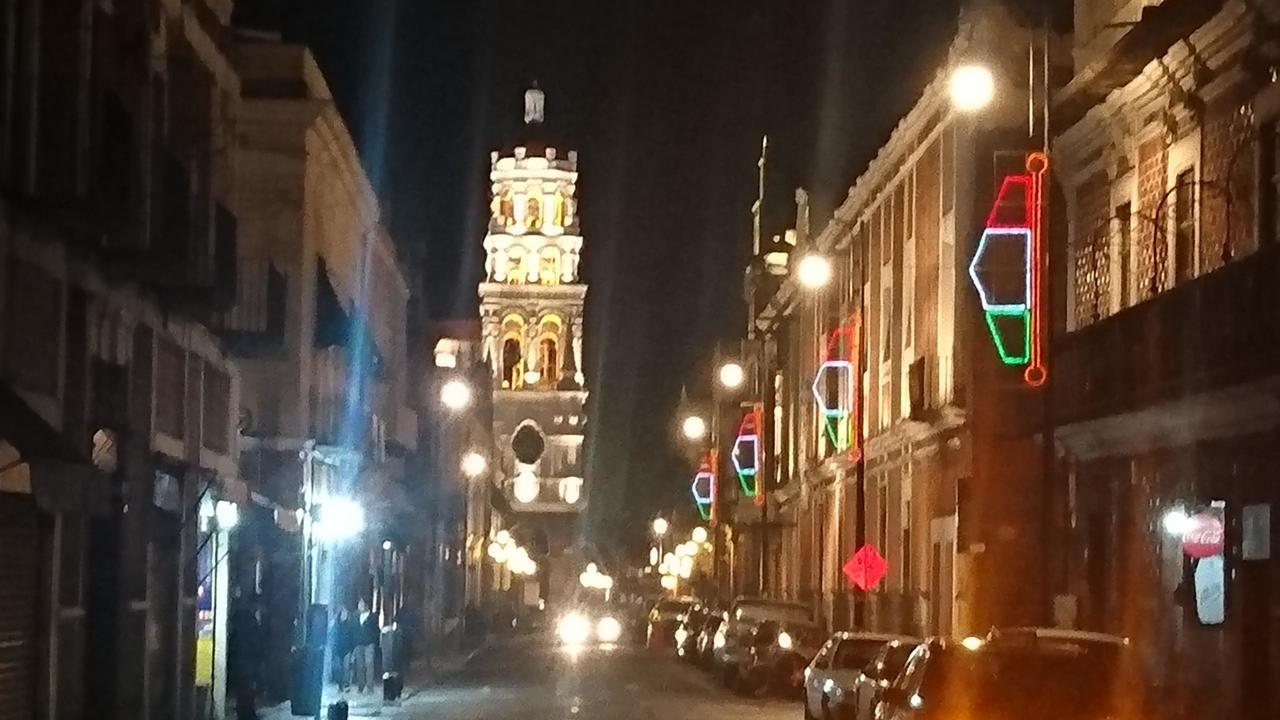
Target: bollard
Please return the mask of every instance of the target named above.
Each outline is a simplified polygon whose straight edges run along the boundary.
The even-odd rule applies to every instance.
[[[399,673],[393,672],[383,674],[383,699],[387,702],[394,702],[399,700],[403,691],[403,679]]]
[[[333,703],[328,707],[326,720],[348,720],[349,714],[349,707],[346,701],[340,700]]]

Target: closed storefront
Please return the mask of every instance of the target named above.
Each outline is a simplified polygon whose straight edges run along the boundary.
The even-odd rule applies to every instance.
[[[0,492],[0,720],[30,720],[35,718],[36,691],[38,594],[39,586],[39,541],[37,508],[32,496]]]

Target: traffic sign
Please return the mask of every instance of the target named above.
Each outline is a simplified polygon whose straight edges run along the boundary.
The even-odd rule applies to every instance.
[[[887,574],[889,569],[888,563],[876,548],[870,545],[864,545],[855,552],[843,566],[843,571],[850,583],[864,592],[869,591],[879,584]]]

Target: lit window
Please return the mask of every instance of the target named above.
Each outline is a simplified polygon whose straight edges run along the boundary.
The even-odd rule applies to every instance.
[[[537,229],[541,224],[541,203],[538,197],[532,196],[527,199],[525,221],[526,227],[530,229]]]
[[[555,285],[559,283],[560,279],[560,257],[559,252],[552,248],[544,249],[541,259],[539,273],[539,282],[543,285]]]

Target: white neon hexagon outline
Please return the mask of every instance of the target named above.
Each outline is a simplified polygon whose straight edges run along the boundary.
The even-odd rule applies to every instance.
[[[737,449],[744,440],[749,439],[755,444],[755,452],[752,453],[753,460],[758,466],[759,446],[759,438],[758,434],[752,433],[740,435],[735,439],[730,455],[736,472],[740,475],[755,475],[757,471],[756,467],[744,469],[739,462]]]
[[[854,371],[853,362],[846,360],[826,360],[819,368],[811,386],[811,390],[816,402],[824,415],[828,417],[845,416],[851,414],[852,410],[834,409],[826,407],[824,397],[819,388],[825,372],[828,368],[838,368],[842,371],[847,371],[849,375],[849,380],[851,388],[854,378]]]
[[[711,503],[712,499],[710,493],[710,483],[714,483],[714,474],[708,471],[704,471],[696,474],[691,487],[692,493],[696,503],[700,505],[706,505]],[[709,494],[705,498],[698,493],[698,483],[705,477],[709,483]]]
[[[1018,228],[988,228],[984,230],[968,269],[969,275],[985,312],[1007,313],[1024,312],[1031,306],[1031,255],[1032,233],[1029,228],[1016,227]],[[985,289],[977,274],[978,265],[987,248],[988,240],[994,235],[1010,235],[1021,236],[1024,242],[1026,263],[1025,274],[1025,289],[1024,302],[1020,304],[994,304],[990,302]]]

